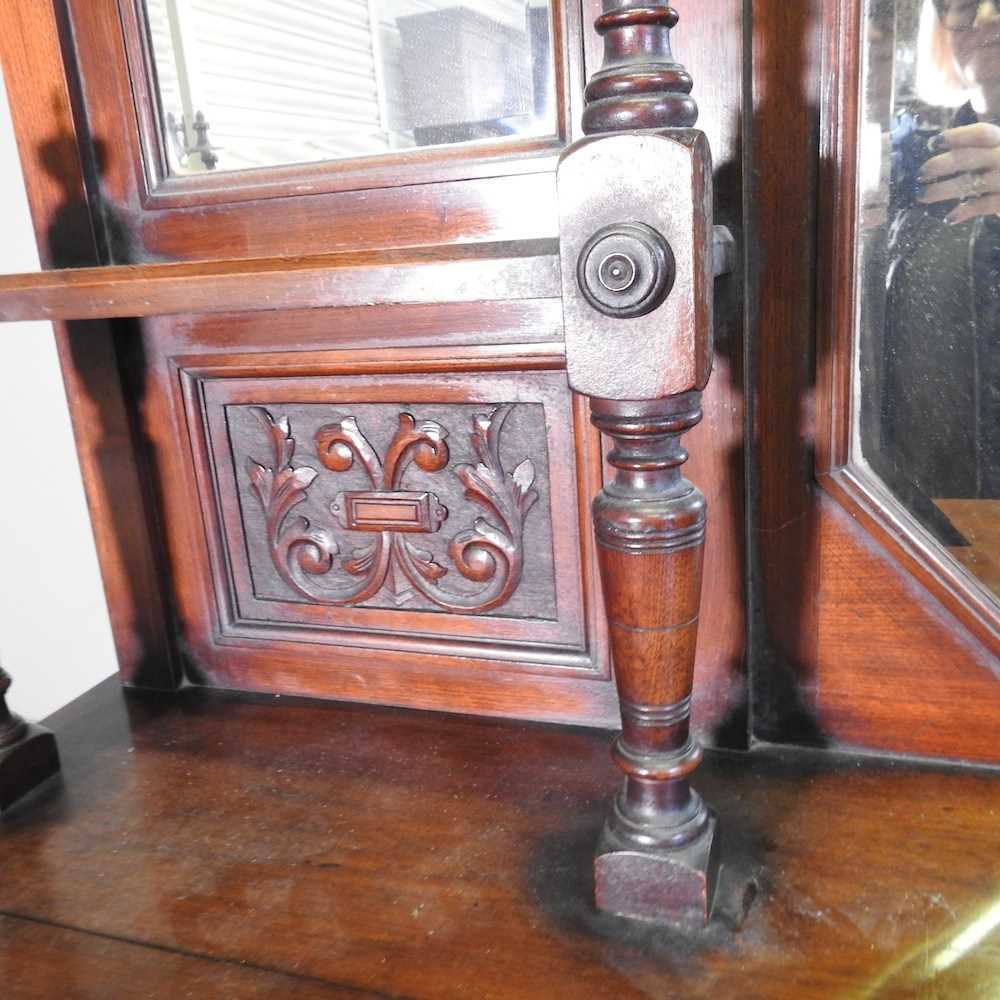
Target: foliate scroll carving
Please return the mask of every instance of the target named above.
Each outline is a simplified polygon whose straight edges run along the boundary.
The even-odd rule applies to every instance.
[[[442,566],[433,553],[413,540],[416,534],[434,535],[450,515],[433,491],[405,489],[407,472],[412,464],[424,473],[444,473],[450,461],[446,427],[434,420],[419,422],[409,412],[399,412],[396,432],[382,458],[353,415],[322,425],[313,436],[317,457],[326,470],[337,475],[361,468],[372,489],[338,491],[329,505],[338,533],[293,512],[322,473],[308,465],[293,466],[297,445],[287,416],[274,417],[265,407],[250,408],[267,434],[272,454],[270,466],[249,457],[246,464],[251,490],[264,512],[268,551],[279,576],[295,593],[314,603],[338,606],[361,605],[386,588],[400,606],[418,594],[440,608],[453,612],[482,613],[507,603],[518,588],[524,569],[524,524],[537,499],[534,464],[526,457],[509,473],[503,466],[500,451],[501,433],[514,404],[504,404],[473,416],[470,443],[478,464],[460,464],[451,471],[463,485],[465,498],[484,512],[451,538],[447,551],[451,566]],[[452,570],[481,587],[472,592],[459,592],[446,584]],[[365,540],[351,545],[351,534]]]

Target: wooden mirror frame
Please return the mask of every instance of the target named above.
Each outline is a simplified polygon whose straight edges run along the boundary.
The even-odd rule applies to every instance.
[[[145,25],[144,0],[117,0],[136,119],[125,127],[134,171],[143,183],[142,198],[145,208],[187,207],[286,196],[293,190],[299,194],[373,189],[447,180],[483,178],[495,175],[497,163],[502,160],[504,175],[554,170],[556,158],[578,131],[583,73],[582,55],[566,42],[580,34],[579,4],[562,0],[550,0],[555,107],[554,133],[547,136],[486,140],[450,145],[437,145],[384,154],[183,176],[169,175],[159,118],[153,58]]]
[[[853,223],[860,14],[860,0],[827,0],[793,5],[781,0],[751,0],[750,145],[745,196],[749,211],[747,245],[755,247],[747,262],[751,472],[750,476],[751,536],[750,645],[753,739],[761,741],[827,746],[993,764],[1000,762],[995,735],[1000,713],[1000,662],[996,638],[971,614],[962,589],[948,591],[906,551],[914,546],[846,462],[846,430],[849,426],[854,286]]]
[[[598,591],[591,564],[599,564],[604,616],[590,615],[591,634],[607,630],[623,727],[612,755],[625,777],[595,858],[596,905],[615,914],[707,922],[718,868],[715,815],[688,783],[702,756],[690,726],[706,545],[706,496],[680,472],[690,456],[679,438],[699,423],[712,364],[714,279],[732,272],[732,234],[714,223],[709,137],[698,129],[692,77],[673,57],[669,40],[678,11],[638,0],[605,0],[595,27],[604,40],[604,61],[585,89],[584,139],[563,152],[557,170],[558,240],[479,243],[472,257],[503,261],[486,285],[469,284],[467,245],[362,250],[294,257],[279,243],[275,257],[62,270],[54,274],[8,276],[0,318],[67,319],[60,341],[78,349],[66,367],[71,404],[78,399],[72,380],[106,357],[100,379],[83,385],[102,418],[78,448],[86,476],[91,451],[124,456],[99,483],[94,526],[121,546],[121,501],[139,514],[143,583],[152,577],[158,643],[166,629],[174,640],[161,650],[130,621],[139,594],[127,566],[123,601],[108,603],[139,643],[124,643],[123,673],[140,686],[194,682],[504,715],[514,710],[544,720],[606,722],[610,665],[601,633],[595,646],[581,619]],[[425,473],[441,472],[449,463],[448,426],[428,420],[418,427],[404,399],[481,406],[492,399],[543,402],[526,388],[433,387],[433,376],[554,370],[543,444],[535,433],[520,446],[540,445],[563,465],[550,482],[552,499],[563,513],[591,496],[594,538],[582,548],[574,514],[551,542],[561,603],[553,628],[528,596],[533,632],[521,623],[448,624],[439,636],[425,619],[400,629],[394,599],[374,617],[331,620],[327,608],[352,608],[395,584],[394,557],[410,585],[438,610],[477,613],[503,605],[521,580],[524,515],[542,494],[530,456],[506,472],[497,435],[513,404],[473,416],[473,464],[456,467],[466,500],[482,497],[509,534],[483,518],[450,540],[447,556],[464,577],[496,587],[472,595],[426,589],[448,570],[400,538],[417,522],[400,518],[398,504],[424,502],[423,533],[436,532],[449,513],[429,484],[419,494],[402,490],[402,469],[411,458]],[[85,110],[36,147],[46,174],[71,151],[90,166],[88,209],[111,261],[152,253],[135,230],[150,214],[130,155],[129,78],[118,4],[65,0],[78,62],[66,83]],[[381,515],[362,524],[348,511],[346,530],[377,530],[379,541],[354,548],[345,570],[365,580],[323,596],[301,574],[326,575],[342,545],[301,515],[284,531],[285,517],[319,472],[291,464],[296,448],[288,416],[274,416],[257,403],[287,405],[290,377],[317,379],[301,389],[301,405],[325,407],[336,396],[349,412],[313,429],[318,461],[337,473],[364,464],[372,489],[326,497],[326,508],[344,514],[347,496],[363,496]],[[441,343],[382,352],[369,325],[343,310],[468,302],[478,305],[468,334],[488,357]],[[590,716],[566,715],[567,684],[546,704],[534,675],[511,706],[512,677],[501,676],[494,700],[455,701],[459,668],[473,686],[483,683],[482,656],[521,667],[546,644],[587,658],[532,663],[532,675],[552,665],[588,670]],[[292,593],[277,591],[284,618],[236,602],[256,594],[251,568],[233,557],[249,531],[235,479],[212,484],[212,458],[217,469],[240,461],[260,507],[256,534]],[[554,347],[539,342],[491,344],[481,324],[495,304],[561,301]],[[274,444],[271,466],[237,452],[221,405],[253,410]],[[353,416],[353,405],[386,404],[399,426],[382,459]],[[323,308],[339,309],[348,374],[384,378],[376,389],[365,377],[331,391],[331,319]],[[592,425],[613,442],[606,455],[615,479],[600,486],[600,443],[591,432],[582,441],[583,463],[572,461],[583,399],[589,399]],[[214,297],[224,289],[238,293],[221,331],[184,324],[220,308]],[[298,625],[334,629],[340,671],[331,675],[329,653]],[[82,323],[134,319],[119,343],[100,325],[96,339]],[[406,280],[410,264],[433,269],[442,262],[451,269],[436,282]],[[288,339],[295,305],[311,307],[307,332]],[[239,387],[198,387],[201,377],[249,379]],[[247,313],[266,312],[271,320],[255,341]],[[465,648],[469,637],[505,644],[503,652]],[[330,302],[309,287],[317,272],[328,290],[342,289]],[[221,513],[226,522],[202,545],[203,530]],[[237,635],[226,630],[241,615],[255,631]],[[178,235],[197,242],[190,215]],[[364,292],[365,269],[383,288]],[[322,605],[317,615],[300,615],[301,604]],[[113,398],[103,390],[117,375],[122,380]],[[419,371],[427,384],[397,381]],[[552,286],[557,252],[560,296]],[[113,130],[116,111],[128,124]]]
[[[719,169],[725,170],[716,214],[753,253],[746,255],[728,301],[716,310],[720,354],[705,399],[705,421],[691,433],[691,471],[714,511],[706,558],[705,627],[699,650],[700,719],[711,740],[742,746],[748,727],[753,740],[847,745],[864,749],[998,763],[995,735],[1000,708],[996,644],[980,636],[906,564],[891,536],[884,541],[838,497],[831,428],[843,426],[844,355],[828,348],[846,329],[828,314],[840,275],[833,265],[851,231],[841,213],[849,162],[844,131],[852,126],[849,84],[857,76],[859,4],[827,0],[792,5],[785,0],[749,0],[749,19],[734,0],[705,0],[677,39],[699,84],[699,101]],[[240,228],[245,204],[155,210],[143,208],[121,131],[133,98],[114,76],[123,64],[120,22],[104,9],[118,0],[65,0],[37,4],[20,0],[4,7],[0,40],[43,260],[47,266],[117,261],[91,227],[103,204],[122,207],[138,238],[134,260],[270,257],[281,254],[553,238],[556,215],[523,207],[553,203],[554,177],[548,155],[530,160],[540,172],[298,198],[263,199],[260,229]],[[129,579],[141,581],[135,620],[163,639],[152,554],[138,546],[134,574],[125,573],[110,539],[100,535],[109,589],[122,597]],[[63,67],[74,51],[66,10],[72,8],[75,37],[83,30],[117,61],[89,80]],[[66,198],[85,209],[71,220],[75,260],[54,260],[46,236]],[[112,143],[110,166],[98,185],[77,151],[88,143],[75,124],[89,122],[94,134]],[[52,136],[73,140],[58,177],[39,169],[32,155]],[[102,372],[114,369],[115,338],[94,328],[89,349]],[[79,408],[77,432],[85,452],[92,433],[80,388],[70,379],[69,392]],[[743,538],[749,524],[748,655],[744,643]],[[599,39],[586,31],[581,52],[566,55],[595,69]],[[313,221],[306,250],[288,234],[288,217]],[[743,24],[747,50],[719,49],[716,39]],[[88,120],[78,82],[106,96]],[[196,239],[181,239],[185,216],[197,218]],[[746,481],[748,518],[743,515],[744,447],[750,459]],[[582,0],[587,21],[599,12],[600,0]],[[121,389],[108,377],[107,398],[120,399]],[[743,662],[749,663],[750,707],[744,688]],[[129,440],[122,407],[120,441]]]
[[[991,594],[949,554],[874,474],[855,462],[850,443],[858,419],[853,371],[858,344],[857,309],[859,302],[858,261],[858,160],[861,76],[864,38],[864,0],[847,0],[826,6],[820,160],[824,170],[819,188],[821,243],[819,247],[816,462],[817,483],[873,536],[978,638],[1000,654],[1000,606]]]
[[[374,252],[383,255],[436,246],[451,259],[483,246],[552,240],[558,232],[555,192],[555,155],[524,156],[510,173],[496,163],[477,178],[468,160],[445,165],[464,178],[379,187],[367,174],[361,189],[300,194],[298,185],[284,197],[220,199],[213,204],[172,207],[144,204],[142,173],[136,173],[134,103],[118,0],[14,0],[0,16],[0,42],[43,262],[48,269],[110,264],[181,268],[211,260],[244,260],[252,272],[262,259],[285,269],[288,258]],[[703,606],[714,627],[703,630],[698,649],[697,729],[709,744],[746,745],[745,618],[743,603],[742,402],[740,281],[731,280],[723,298],[716,338],[726,349],[703,399],[704,421],[688,435],[692,457],[688,467],[712,505],[714,521],[707,544]],[[170,649],[157,552],[148,542],[156,504],[145,501],[139,474],[128,473],[126,513],[113,516],[100,490],[101,429],[88,409],[88,388],[77,378],[72,340],[61,325],[57,332],[84,469],[111,607],[125,609],[114,618],[123,662],[132,662],[134,648]],[[691,63],[692,71],[716,85],[706,87],[701,109],[718,163],[731,173],[739,169],[738,97],[742,51],[736,46],[722,60],[714,42],[722,30],[741,26],[737,0],[710,0],[686,30],[687,48],[702,56]],[[126,469],[140,469],[142,456],[130,433],[127,397],[115,376],[123,341],[113,326],[96,319],[87,332],[86,360],[102,377],[102,393]],[[564,53],[566,79],[580,78],[576,100],[582,105],[583,64],[592,72],[600,63],[601,38],[589,28],[601,10],[601,0],[560,0],[566,23],[588,24]],[[164,657],[142,657],[142,677],[124,671],[126,681],[171,689],[179,679]],[[617,706],[605,666],[598,702],[572,720],[614,726]],[[551,317],[559,299],[544,297],[534,312],[521,310],[514,319],[517,337],[531,333],[539,310]],[[729,184],[717,221],[740,228],[739,184]],[[99,230],[107,217],[118,215],[129,242],[116,245]],[[66,206],[75,210],[71,260],[64,254]],[[58,178],[38,158],[58,139]],[[25,292],[63,281],[52,272],[26,281]],[[562,720],[573,706],[562,696],[552,702]],[[570,113],[570,139],[581,135],[575,113]],[[135,302],[115,314],[136,317]],[[590,433],[599,468],[598,436]],[[132,271],[126,287],[137,291]]]

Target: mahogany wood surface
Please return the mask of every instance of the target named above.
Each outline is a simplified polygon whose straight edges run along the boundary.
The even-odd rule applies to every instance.
[[[750,39],[744,39],[742,6],[735,0],[705,0],[674,29],[685,63],[698,82],[698,104],[716,159],[716,220],[740,232],[746,202],[747,343],[752,347],[748,385],[753,462],[750,479],[750,582],[743,559],[743,279],[723,282],[716,306],[716,368],[704,398],[705,421],[691,432],[689,473],[706,495],[713,517],[706,543],[704,600],[711,624],[700,632],[697,663],[700,729],[727,743],[746,741],[742,588],[749,584],[755,738],[855,744],[876,749],[996,760],[992,721],[1000,710],[992,684],[995,655],[956,618],[953,604],[928,597],[920,569],[900,570],[898,545],[834,515],[840,506],[860,510],[842,491],[833,504],[816,502],[813,472],[817,399],[825,419],[835,416],[813,374],[826,372],[826,346],[814,355],[816,254],[830,245],[830,232],[820,228],[819,176],[834,180],[836,163],[819,160],[819,108],[846,93],[820,67],[837,65],[856,39],[829,34],[849,26],[853,5],[752,0]],[[232,195],[248,208],[241,216],[224,204],[181,207],[143,205],[132,148],[119,143],[134,100],[120,75],[127,47],[112,3],[72,4],[78,61],[65,23],[60,41],[53,4],[13,0],[0,6],[0,46],[39,241],[45,266],[205,258],[274,257],[364,247],[401,247],[555,237],[554,151],[526,151],[464,179],[453,161],[443,182],[278,196],[278,187],[265,192],[272,208],[257,213],[252,182]],[[63,328],[60,349],[123,676],[147,684],[172,686],[176,681],[157,532],[143,469],[147,459],[133,434],[133,404],[120,388],[117,344],[108,327]],[[582,107],[583,49],[591,72],[599,65],[599,38],[578,29],[600,14],[600,0],[587,0],[576,28],[572,3],[564,7],[570,139]],[[919,699],[878,707],[866,696],[851,717],[824,708],[828,692],[838,705],[871,685],[873,659],[890,692],[919,684],[934,712],[925,716]],[[555,326],[521,323],[525,338],[550,337]],[[744,122],[741,109],[744,58],[752,120]],[[427,307],[419,329],[430,330],[434,307]],[[821,649],[820,634],[838,640],[829,651]],[[64,50],[72,67],[68,79],[61,68]],[[88,69],[81,88],[76,63]]]
[[[558,296],[557,242],[541,240],[499,244],[476,244],[377,251],[349,251],[315,256],[71,269],[28,275],[0,276],[0,322],[46,319],[90,320],[178,314],[355,306],[385,303],[416,303],[554,297]]]
[[[699,630],[693,715],[699,739],[713,745],[746,746],[748,738],[747,656],[745,642],[748,625],[746,602],[749,568],[746,549],[744,330],[745,288],[744,262],[739,261],[733,274],[714,282],[712,373],[702,395],[703,420],[683,437],[689,457],[684,474],[701,489],[711,514],[706,533],[702,593],[703,626]],[[699,115],[697,127],[707,136],[713,159],[713,221],[733,231],[740,258],[744,251],[743,161],[746,139],[742,116],[745,60],[750,57],[742,0],[702,0],[676,5],[681,17],[671,36],[680,60],[695,81]],[[600,14],[600,0],[584,0],[587,18]],[[596,44],[586,62],[591,72],[600,65]]]
[[[380,993],[286,972],[258,968],[250,962],[226,962],[74,929],[54,926],[47,922],[0,915],[0,968],[6,995],[14,1000],[39,1000],[51,997],[95,998],[110,997],[132,1000],[181,996],[259,998],[270,1000],[307,1000],[336,997],[351,1000],[374,1000]]]
[[[842,997],[988,997],[1000,971],[996,917],[1000,871],[995,844],[1000,785],[996,772],[932,768],[824,753],[769,749],[741,755],[708,752],[695,783],[728,819],[723,831],[735,873],[751,879],[756,893],[733,898],[725,871],[718,909],[706,931],[685,933],[599,915],[590,907],[588,868],[615,770],[602,732],[189,690],[170,700],[120,691],[112,680],[50,719],[64,751],[64,783],[1,821],[6,864],[0,890],[0,981],[9,1000],[62,996],[174,998],[180,996],[469,998],[752,997],[764,1000]]]
[[[408,151],[402,155],[216,175],[211,178],[171,178],[161,187],[158,183],[154,136],[148,131],[156,115],[135,29],[122,24],[134,20],[132,0],[67,0],[68,21],[73,27],[75,72],[89,119],[94,173],[100,173],[103,219],[114,261],[124,263],[166,257],[172,259],[257,256],[324,252],[351,247],[421,245],[461,241],[531,239],[554,234],[553,173],[555,155],[570,139],[582,85],[579,61],[567,33],[578,39],[580,30],[572,4],[555,3],[558,133],[549,141]]]
[[[593,138],[574,145],[562,158],[558,175],[567,371],[570,386],[589,395],[592,421],[614,444],[607,458],[616,474],[594,500],[593,517],[623,729],[614,746],[614,759],[626,778],[615,800],[595,856],[595,903],[602,912],[693,926],[706,924],[713,905],[719,863],[715,816],[688,784],[702,754],[689,732],[706,520],[704,496],[680,474],[687,456],[679,437],[701,419],[700,398],[711,368],[713,297],[711,159],[705,135],[690,128],[698,118],[689,75],[672,57],[670,31],[679,20],[673,7],[621,0],[605,0],[595,27],[604,40],[604,60],[587,87],[583,128]],[[614,354],[628,345],[634,351],[635,368],[614,371]],[[638,127],[663,129],[662,140],[617,134]],[[589,174],[603,192],[590,196],[581,180]],[[656,184],[662,175],[669,178],[663,191]]]
[[[170,570],[177,595],[178,620],[193,676],[203,683],[463,711],[613,724],[616,712],[588,513],[589,500],[601,482],[600,448],[582,402],[566,388],[561,343],[503,344],[517,335],[526,310],[503,302],[487,311],[483,304],[432,307],[434,329],[453,331],[449,342],[432,347],[419,335],[425,306],[399,306],[366,311],[367,325],[357,324],[358,310],[311,310],[294,314],[286,353],[255,352],[256,339],[272,336],[262,315],[151,320],[143,337],[151,362],[143,421],[161,487]],[[335,620],[322,604],[272,602],[271,623],[258,613],[244,559],[237,479],[232,470],[225,406],[258,405],[276,413],[294,412],[294,404],[320,405],[328,419],[349,414],[353,403],[397,405],[402,401],[419,417],[427,406],[480,404],[517,399],[523,405],[544,405],[549,431],[538,440],[515,440],[515,462],[535,454],[538,474],[548,463],[549,477],[545,500],[530,516],[551,520],[558,614],[553,618],[481,615],[454,617],[412,607],[337,608]],[[410,327],[415,315],[416,344],[402,345],[396,331]],[[242,345],[229,342],[234,322],[247,332]],[[483,321],[488,329],[475,338],[465,324]],[[193,428],[193,451],[175,447]],[[304,450],[301,460],[317,469],[321,462]],[[236,582],[235,600],[228,584],[231,564]],[[220,499],[221,518],[212,516],[216,492]],[[544,303],[530,318],[545,318]]]
[[[853,471],[844,469],[853,293],[850,194],[856,145],[851,133],[859,41],[858,5],[827,0],[811,5],[754,0],[752,81],[755,112],[747,204],[752,206],[748,343],[756,345],[752,358],[754,515],[750,557],[757,568],[752,595],[753,728],[757,739],[855,746],[886,751],[995,763],[999,758],[995,733],[1000,714],[1000,677],[995,612],[969,614],[970,605],[987,606],[989,599],[961,597],[960,571],[950,571],[951,593],[941,586],[942,557],[921,566],[913,527]]]
[[[809,485],[810,390],[809,347],[815,314],[812,300],[816,177],[814,134],[817,127],[815,81],[815,4],[788,4],[773,0],[754,0],[752,13],[750,98],[755,111],[753,143],[749,149],[746,177],[748,202],[754,209],[748,220],[748,238],[757,250],[748,256],[748,332],[753,336],[748,377],[752,392],[752,463],[749,470],[753,489],[751,555],[756,571],[750,595],[751,613],[753,729],[758,739],[807,739],[812,719],[801,718],[800,690],[813,680],[815,664],[810,645],[816,634],[818,568],[811,545],[815,517]],[[795,721],[801,721],[807,732],[794,732]]]
[[[628,916],[704,924],[711,910],[716,886],[718,849],[714,816],[689,783],[701,759],[701,748],[689,733],[698,627],[706,516],[704,496],[680,473],[686,455],[679,438],[701,418],[699,394],[694,392],[662,400],[636,403],[591,399],[592,420],[615,444],[607,459],[616,469],[615,479],[594,500],[594,522],[623,729],[612,750],[615,761],[625,776],[624,788],[616,798],[595,859],[595,898],[600,909]]]
[[[591,54],[592,0],[583,14],[575,3],[555,4],[560,135],[547,147],[443,151],[424,151],[415,159],[357,162],[232,175],[233,184],[211,190],[156,177],[142,169],[139,158],[151,118],[131,4],[112,0],[58,5],[60,34],[48,3],[14,0],[0,8],[7,81],[40,244],[46,266],[239,259],[444,246],[475,255],[469,244],[555,239],[557,231],[554,169],[558,150],[579,133],[585,50]],[[148,321],[158,332],[136,344],[134,324],[97,337],[95,325],[73,325],[72,345],[62,355],[123,675],[128,682],[172,687],[183,662],[183,637],[174,632],[173,603],[170,548],[160,543],[164,492],[148,416],[175,369],[155,367],[184,339],[185,354],[260,351],[264,368],[283,352],[350,343],[345,333],[303,335],[306,310],[282,310],[280,333],[244,313]],[[740,280],[726,281],[717,335],[725,350],[704,401],[705,422],[689,436],[698,453],[689,466],[718,515],[706,547],[705,602],[717,627],[702,632],[697,659],[701,688],[694,708],[698,727],[709,741],[745,744],[742,475]],[[499,346],[562,340],[556,299],[525,299],[502,308],[417,306],[393,327],[397,307],[343,310],[332,328],[357,330],[356,342],[429,347],[494,341]],[[720,60],[718,36],[742,32],[737,0],[710,0],[686,31],[688,58],[713,70],[704,90],[705,124],[729,181],[720,191],[718,222],[740,229],[738,126],[741,48],[730,45]],[[613,714],[611,684],[600,680],[602,692],[567,698],[566,692],[516,695],[507,686],[490,686],[488,667],[469,674],[471,697],[456,694],[455,709],[537,715],[563,705],[567,717],[607,725]],[[380,695],[366,682],[349,696],[393,700],[421,690],[405,672]],[[307,689],[323,694],[324,675],[316,671]],[[272,659],[279,673],[290,657]],[[441,299],[456,295],[443,281]],[[128,64],[137,74],[126,84]]]

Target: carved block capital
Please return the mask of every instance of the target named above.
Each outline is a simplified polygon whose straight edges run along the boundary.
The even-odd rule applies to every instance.
[[[704,388],[711,370],[713,281],[712,168],[709,146],[703,132],[678,129],[659,133],[625,133],[602,136],[575,144],[561,158],[557,177],[560,221],[560,251],[568,379],[574,389],[587,395],[623,400],[649,400]],[[670,289],[654,308],[639,315],[609,315],[599,309],[581,283],[581,260],[590,252],[595,234],[610,228],[638,224],[651,229],[668,245],[673,271]],[[646,262],[636,253],[628,263],[634,285],[642,285]]]

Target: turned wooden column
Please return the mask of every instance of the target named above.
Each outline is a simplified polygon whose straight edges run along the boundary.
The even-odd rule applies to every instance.
[[[625,778],[602,833],[595,858],[595,904],[621,915],[703,925],[710,916],[716,871],[715,816],[688,783],[702,756],[689,728],[706,522],[705,498],[681,473],[687,456],[680,437],[701,419],[700,395],[711,370],[712,284],[711,160],[704,134],[691,128],[697,117],[690,76],[673,58],[669,38],[678,13],[665,5],[607,0],[595,29],[604,37],[605,61],[586,89],[585,131],[591,136],[566,152],[560,165],[559,184],[568,373],[572,387],[590,396],[593,423],[610,439],[614,480],[595,498],[593,517],[623,724],[612,753]]]
[[[49,730],[36,724],[28,723],[9,709],[6,698],[11,682],[10,676],[0,666],[0,814],[8,809],[30,791],[60,770],[56,740]]]
[[[616,476],[594,501],[594,521],[623,728],[613,747],[613,757],[626,776],[601,838],[594,866],[597,907],[626,915],[705,923],[709,915],[716,865],[713,853],[715,817],[688,782],[701,759],[700,747],[690,736],[690,713],[701,588],[706,516],[704,496],[680,473],[687,456],[679,438],[701,419],[700,393],[692,392],[655,401],[633,402],[592,399],[592,421],[615,445],[608,457]]]

